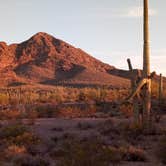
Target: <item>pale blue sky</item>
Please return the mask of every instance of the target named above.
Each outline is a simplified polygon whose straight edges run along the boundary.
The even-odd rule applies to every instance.
[[[143,43],[142,38],[142,22],[141,7],[144,0],[0,0],[0,41],[6,41],[8,44],[21,42],[29,38],[34,34],[38,32],[46,32],[58,38],[68,42],[76,47],[82,48],[84,50],[97,58],[105,62],[120,68],[127,68],[126,58],[130,57],[135,67],[142,67],[142,47]],[[149,0],[150,4],[150,20],[151,58],[152,70],[157,70],[158,74],[160,71],[166,75],[166,46],[165,48],[166,41],[166,37],[165,33],[166,29],[166,0]]]

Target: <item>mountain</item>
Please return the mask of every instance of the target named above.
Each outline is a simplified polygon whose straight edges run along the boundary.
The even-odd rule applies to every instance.
[[[1,74],[0,83],[2,85],[9,86],[23,84],[34,84],[61,85],[82,86],[86,86],[107,85],[111,87],[129,87],[129,80],[116,75],[111,73],[111,71],[115,71],[117,69],[94,58],[79,48],[75,48],[75,47],[46,33],[40,32],[35,35],[28,40],[19,44],[14,44],[8,45],[4,42],[0,42],[0,76]]]

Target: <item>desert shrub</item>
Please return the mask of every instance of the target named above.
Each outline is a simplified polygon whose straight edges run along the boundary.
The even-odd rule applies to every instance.
[[[55,127],[51,130],[58,132],[61,132],[65,130],[61,127]]]
[[[39,116],[37,111],[32,109],[33,110],[27,111],[24,113],[24,118],[26,118],[26,121],[23,121],[28,125],[34,125],[36,120]]]
[[[29,131],[28,130],[24,125],[16,124],[8,126],[2,128],[0,132],[0,137],[3,141],[5,143],[11,145],[25,146],[27,147],[35,144],[38,144],[40,141],[38,137]]]
[[[108,90],[105,88],[99,88],[98,91],[99,91],[97,96],[96,101],[98,101],[102,102],[106,100],[108,94]]]
[[[21,118],[23,114],[22,113],[21,111],[15,110],[3,110],[1,111],[0,112],[0,118],[1,120],[12,119],[17,119]]]
[[[129,104],[123,104],[119,107],[119,111],[123,113],[126,117],[130,117],[133,116],[133,105]]]
[[[24,146],[20,146],[13,144],[11,145],[10,145],[6,148],[4,154],[5,152],[5,158],[9,158],[19,154],[25,154],[27,151],[25,147]]]
[[[58,111],[54,106],[48,105],[43,106],[41,105],[42,106],[37,106],[35,109],[37,113],[37,115],[39,118],[44,117],[50,118],[55,116],[55,113],[56,115]]]
[[[153,122],[149,128],[145,127],[144,128],[143,133],[145,136],[149,136],[152,135],[150,136],[156,135],[160,135],[164,134],[164,128],[162,128],[158,126],[156,126]]]
[[[110,120],[107,120],[101,124],[99,126],[98,130],[101,134],[105,136],[112,135],[120,135],[120,132],[118,128],[116,127],[115,126],[112,120],[108,119]]]
[[[69,132],[64,132],[66,133],[63,133],[62,137],[61,135],[61,140],[66,139],[64,140],[69,140],[67,139],[71,140],[75,138],[75,135]]]
[[[34,102],[39,100],[39,94],[31,91],[27,91],[20,94],[22,95],[21,100],[20,102],[26,104],[30,104],[34,103]]]
[[[156,155],[160,160],[163,164],[166,164],[166,136],[164,136],[160,141],[158,144],[156,152]]]
[[[157,81],[153,80],[152,83],[151,88],[152,86],[152,97],[157,98],[158,98],[159,87],[159,83]]]
[[[50,139],[55,143],[57,143],[59,139],[57,136],[55,136]]]
[[[65,100],[63,94],[56,92],[58,93],[52,93],[48,98],[49,101],[52,101],[57,103],[61,103]]]
[[[15,105],[20,103],[25,104],[43,103],[49,103],[47,102],[56,103],[68,102],[79,101],[83,101],[87,102],[94,101],[113,101],[125,98],[126,94],[127,94],[127,90],[109,89],[108,87],[88,88],[69,88],[57,86],[56,88],[50,89],[48,88],[44,89],[40,87],[36,88],[37,87],[31,87],[31,89],[28,89],[24,87],[18,88],[19,87],[4,89],[3,90],[0,95],[0,104],[10,104]]]
[[[162,135],[166,132],[165,131],[164,129],[159,127],[152,123],[151,122],[151,126],[141,125],[143,124],[137,123],[125,123],[124,125],[124,123],[119,125],[119,129],[121,130],[124,137],[125,139],[126,137],[127,141],[130,141],[134,143],[136,141],[142,140],[143,138],[143,136],[149,136],[158,135]]]
[[[119,127],[122,132],[122,133],[127,140],[135,140],[135,141],[140,139],[140,136],[142,136],[144,131],[144,127],[141,125],[137,123],[130,123],[132,124],[128,123],[123,124],[125,123],[121,124],[120,123]]]
[[[4,105],[9,103],[9,96],[6,94],[0,93],[0,104]]]
[[[89,117],[94,116],[94,114],[96,111],[96,107],[92,105],[84,104],[80,105],[67,105],[63,107],[59,107],[57,110],[58,113],[57,114],[58,117],[65,117],[69,118],[82,117]]]
[[[97,89],[89,88],[84,88],[79,90],[78,99],[80,101],[85,101],[85,102],[97,100],[98,96],[99,96],[98,91]]]
[[[0,111],[0,120],[16,120],[18,121],[24,118],[28,118],[29,124],[33,124],[34,124],[35,120],[38,116],[38,112],[34,110],[22,111],[23,110],[18,111],[20,110],[4,110]],[[31,123],[30,122],[31,120]]]
[[[86,94],[82,91],[81,91],[78,96],[78,100],[81,101],[86,101]]]
[[[47,166],[51,165],[49,161],[45,158],[41,156],[36,156],[34,157],[30,155],[25,154],[27,155],[19,155],[14,158],[12,162],[13,162],[13,166]]]
[[[87,123],[83,123],[79,122],[77,125],[77,128],[80,130],[87,130],[93,128],[93,126],[91,124]]]
[[[86,101],[86,102],[90,101],[94,101],[98,102],[99,101],[104,101],[106,100],[108,96],[108,92],[109,90],[105,88],[84,88],[79,90],[78,99],[80,101]]]
[[[77,140],[78,141],[74,140],[75,141],[68,141],[63,144],[63,153],[63,157],[60,157],[59,161],[60,161],[58,165],[61,166],[69,166],[67,165],[74,166],[97,166],[109,166],[110,164],[111,163],[116,164],[114,163],[119,163],[121,159],[121,155],[120,154],[115,148],[104,146],[99,142],[95,140],[90,140],[82,142]]]
[[[56,87],[53,91],[49,92],[46,92],[45,95],[43,94],[44,96],[42,100],[42,95],[40,95],[40,100],[44,102],[48,102],[48,101],[52,102],[56,103],[54,102],[59,103],[61,103],[65,101],[67,97],[66,95],[69,90],[70,92],[70,88],[60,87]]]
[[[142,149],[134,147],[135,146],[130,146],[128,147],[123,148],[125,147],[123,147],[119,149],[119,150],[122,155],[123,160],[126,161],[140,161],[144,162],[147,161],[147,158],[144,151]]]
[[[29,132],[27,132],[23,133],[23,134],[16,137],[14,137],[16,138],[11,141],[17,145],[23,145],[27,147],[32,145],[36,145],[36,144],[40,143],[40,139],[35,135],[34,134]]]
[[[1,129],[0,134],[0,138],[2,139],[6,139],[15,138],[20,135],[23,135],[26,131],[27,133],[27,128],[23,125],[18,124],[14,124],[12,125],[6,126]]]

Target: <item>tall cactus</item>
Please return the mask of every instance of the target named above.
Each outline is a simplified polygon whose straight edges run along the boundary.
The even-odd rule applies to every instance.
[[[135,96],[140,93],[142,94],[142,100],[143,112],[142,116],[143,124],[150,124],[151,118],[151,78],[153,77],[154,73],[150,74],[150,57],[149,40],[149,28],[148,11],[148,0],[144,0],[144,26],[143,24],[144,30],[144,35],[143,33],[144,39],[143,56],[143,72],[140,80],[133,86],[131,95],[129,96],[127,100],[134,99]],[[131,65],[131,63],[129,66],[130,69]]]
[[[148,0],[144,0],[144,42],[143,59],[143,78],[147,79],[146,80],[146,83],[143,88],[143,93],[144,97],[143,104],[143,121],[146,122],[146,121],[148,122],[150,121],[151,113],[151,79],[149,78],[150,76],[150,57],[149,40],[149,28],[148,11]]]
[[[159,85],[159,106],[161,106],[163,95],[163,79],[162,74],[160,74]]]

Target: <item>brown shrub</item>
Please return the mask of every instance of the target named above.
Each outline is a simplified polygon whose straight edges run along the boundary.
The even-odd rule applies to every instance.
[[[1,120],[12,119],[13,120],[14,119],[18,119],[22,117],[22,112],[17,110],[3,110],[1,111],[0,112],[0,118]]]
[[[39,106],[36,107],[34,113],[36,110],[36,113],[39,118],[44,118],[42,117],[48,118],[55,117],[55,116],[58,112],[58,110],[54,107],[56,106],[47,105],[43,106],[43,105]]]
[[[92,129],[93,128],[92,124],[87,123],[83,123],[79,122],[77,125],[77,128],[80,130],[85,130]]]
[[[8,139],[15,138],[20,135],[23,135],[26,131],[27,133],[27,129],[24,125],[16,124],[11,124],[13,125],[5,126],[3,127],[0,132],[0,138],[3,139]]]
[[[27,151],[25,147],[26,146],[20,146],[13,144],[11,146],[10,144],[7,148],[6,150],[5,148],[4,154],[5,152],[5,157],[8,158],[12,157],[19,154],[25,154]]]
[[[133,115],[133,105],[129,104],[124,104],[120,106],[119,111],[123,113],[127,118],[130,117],[134,116]]]
[[[123,158],[122,156],[123,160],[128,161],[140,161],[144,162],[147,161],[147,158],[144,151],[142,149],[134,147],[135,146],[130,146],[127,148],[120,148],[119,150],[122,154]]]
[[[0,137],[4,143],[11,145],[15,144],[16,145],[21,146],[25,146],[27,147],[32,145],[37,144],[40,142],[39,138],[29,131],[28,131],[27,127],[26,127],[23,125],[18,124],[14,124],[12,125],[3,127],[0,131]]]
[[[121,159],[121,155],[120,154],[115,148],[111,147],[104,146],[99,142],[101,141],[93,140],[90,141],[90,140],[82,142],[77,140],[70,140],[72,141],[68,141],[63,144],[63,153],[63,157],[60,157],[59,161],[60,161],[58,165],[61,166],[69,166],[67,165],[74,166],[97,166],[109,166],[111,163],[116,164],[114,163],[119,163]]]
[[[166,164],[166,136],[164,136],[160,141],[158,144],[156,152],[156,155],[160,160],[163,164]]]

